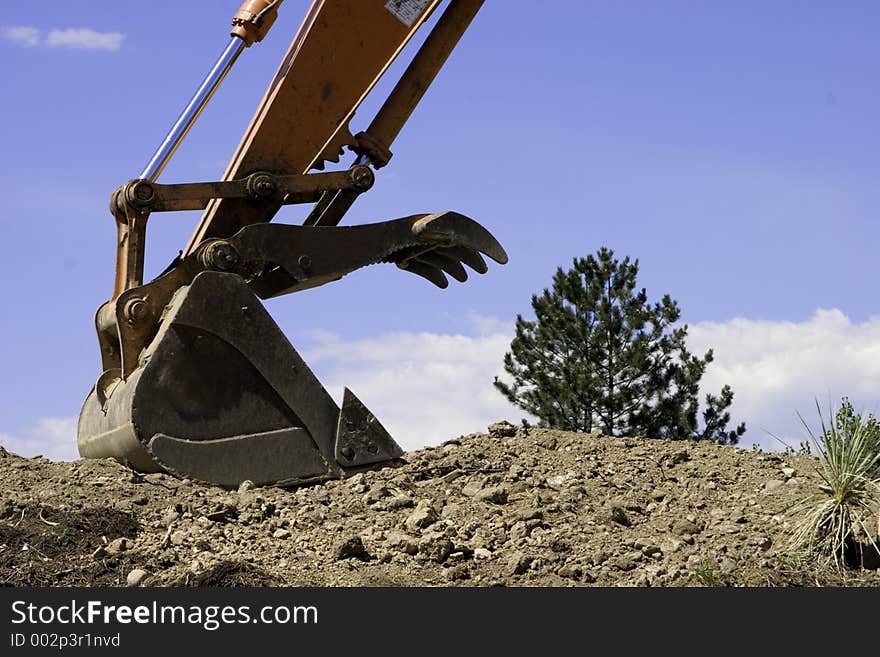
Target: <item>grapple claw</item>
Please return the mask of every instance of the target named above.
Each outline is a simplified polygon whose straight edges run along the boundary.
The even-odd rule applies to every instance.
[[[471,250],[481,252],[500,264],[507,264],[508,256],[501,245],[488,230],[474,220],[455,212],[444,212],[436,214],[427,215],[416,221],[413,226],[413,233],[423,242],[436,242],[443,247],[462,246]]]
[[[418,256],[417,260],[441,270],[459,282],[466,282],[468,277],[467,272],[459,261],[451,259],[444,254],[441,250],[428,251]]]
[[[440,269],[416,259],[411,259],[396,263],[398,267],[404,270],[415,274],[424,278],[443,290],[448,287],[448,280]]]
[[[437,249],[437,252],[442,254],[449,258],[456,260],[463,263],[479,274],[484,274],[488,272],[488,267],[485,261],[479,253],[463,247],[455,246],[457,247],[448,247]]]

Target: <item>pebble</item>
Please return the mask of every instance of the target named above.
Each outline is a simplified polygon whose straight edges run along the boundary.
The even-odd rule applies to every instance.
[[[525,573],[529,568],[533,560],[533,558],[521,552],[516,552],[509,558],[506,571],[508,575],[519,575]]]
[[[442,534],[429,534],[424,536],[418,545],[418,553],[437,563],[444,563],[454,549],[454,543]]]
[[[432,505],[428,502],[422,499],[418,504],[413,512],[405,519],[405,526],[412,531],[427,527],[438,520],[438,516]]]
[[[508,500],[508,491],[503,485],[481,489],[474,497],[475,500],[501,505],[506,504]]]
[[[512,437],[516,435],[516,426],[507,420],[503,420],[489,425],[488,428],[489,435],[493,438],[499,438]]]
[[[607,518],[612,522],[628,527],[632,524],[630,519],[623,506],[619,504],[611,503],[607,509]]]
[[[674,522],[671,529],[676,534],[680,536],[687,536],[698,533],[701,531],[700,527],[693,521],[686,519],[681,519]]]
[[[345,537],[337,543],[334,552],[335,560],[356,559],[366,561],[370,559],[370,556],[366,549],[360,536],[354,535]]]
[[[140,569],[134,569],[127,574],[126,581],[127,586],[132,587],[138,587],[146,578],[149,574],[146,570]]]

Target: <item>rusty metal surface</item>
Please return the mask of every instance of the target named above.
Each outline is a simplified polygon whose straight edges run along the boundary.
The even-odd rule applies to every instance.
[[[365,132],[358,133],[354,138],[352,149],[361,155],[355,164],[371,163],[377,169],[387,165],[392,156],[391,145],[444,64],[485,0],[452,0]],[[305,220],[305,225],[328,226],[338,225],[356,199],[356,195],[342,190],[326,194]]]
[[[369,139],[387,151],[393,142],[483,4],[484,0],[452,0],[377,114],[366,130]],[[364,151],[376,150],[377,146],[370,148]]]
[[[245,134],[223,177],[228,180],[242,178],[257,170],[279,174],[305,173],[323,158],[337,159],[341,147],[354,143],[347,125],[357,107],[439,1],[431,0],[410,27],[386,8],[386,0],[317,0],[312,6]],[[278,207],[257,206],[238,199],[225,199],[211,203],[184,251],[190,254],[204,239],[230,236],[246,225],[270,220]]]

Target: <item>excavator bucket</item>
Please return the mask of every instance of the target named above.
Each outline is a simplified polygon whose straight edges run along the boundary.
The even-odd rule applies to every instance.
[[[157,177],[242,50],[261,40],[274,22],[282,0],[246,0],[233,19],[232,40],[141,175],[115,190],[110,202],[118,233],[114,295],[97,310],[95,320],[103,371],[83,405],[78,426],[78,451],[85,458],[113,458],[140,472],[160,472],[233,489],[247,479],[257,485],[296,485],[344,477],[356,471],[400,463],[403,452],[378,420],[348,388],[339,407],[269,315],[260,300],[327,284],[365,266],[387,262],[445,289],[448,276],[463,283],[468,276],[465,266],[482,275],[488,270],[483,255],[503,265],[508,259],[503,247],[482,225],[456,212],[417,214],[393,220],[346,227],[337,226],[355,199],[373,185],[374,173],[392,157],[389,147],[481,5],[483,0],[452,0],[366,130],[353,135],[348,126],[359,104],[441,0],[315,0],[220,182],[158,184]],[[147,219],[152,212],[204,209],[203,217],[185,249],[158,278],[146,283],[142,280]],[[269,224],[281,207],[301,203],[315,204],[301,225]],[[337,162],[344,146],[358,155],[349,169],[324,172],[326,162]]]
[[[291,485],[340,477],[376,463],[392,462],[403,454],[401,449],[352,392],[346,389],[340,410],[243,280],[235,274],[205,271],[175,296],[152,344],[141,354],[142,365],[125,380],[100,381],[88,396],[79,419],[78,442],[81,455],[88,458],[113,457],[141,472],[167,471],[177,476],[233,488],[246,479],[258,485]]]

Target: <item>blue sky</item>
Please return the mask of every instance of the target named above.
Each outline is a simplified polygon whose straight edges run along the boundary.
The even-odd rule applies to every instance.
[[[880,399],[880,332],[873,272],[878,233],[880,87],[875,82],[880,4],[873,2],[693,2],[488,0],[396,143],[394,159],[345,220],[353,224],[451,208],[473,217],[493,231],[509,252],[510,264],[443,291],[389,267],[371,267],[332,285],[269,302],[270,310],[337,399],[343,383],[352,386],[408,449],[481,428],[494,419],[521,417],[491,387],[518,313],[529,314],[529,296],[547,286],[555,269],[604,245],[641,262],[640,282],[654,299],[667,292],[679,301],[696,351],[713,346],[717,359],[704,378],[709,393],[728,381],[736,391],[735,418],[750,425],[743,443],[779,447],[769,434],[802,440],[797,411],[813,416],[815,396],[825,405],[847,393],[858,407],[877,411]],[[0,267],[4,304],[0,351],[0,441],[16,451],[74,457],[73,424],[83,398],[100,372],[91,316],[112,290],[115,229],[106,207],[111,190],[140,171],[224,45],[238,0],[139,3],[47,1],[22,5],[0,23],[0,62],[4,193],[0,197]],[[170,182],[216,179],[221,173],[309,4],[302,0],[287,0],[268,39],[246,52],[160,180]],[[186,242],[197,214],[153,216],[148,237],[148,274],[157,274]],[[353,132],[364,128],[413,51],[411,47],[353,119]],[[280,220],[300,221],[303,211],[292,208]]]

